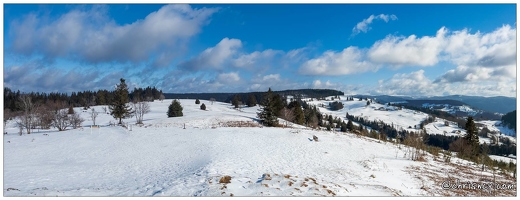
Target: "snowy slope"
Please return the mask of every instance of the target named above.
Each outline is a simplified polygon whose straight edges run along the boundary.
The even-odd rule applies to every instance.
[[[428,115],[424,113],[406,109],[399,110],[393,106],[389,106],[382,104],[374,102],[367,106],[366,107],[367,101],[363,100],[360,102],[358,98],[354,98],[354,101],[349,101],[345,100],[347,96],[340,96],[342,100],[335,100],[344,104],[344,108],[336,111],[332,111],[328,109],[327,105],[332,101],[316,101],[318,100],[306,102],[311,105],[325,105],[325,107],[318,107],[321,113],[334,116],[344,120],[347,112],[351,115],[364,117],[369,120],[381,120],[387,124],[393,124],[398,130],[402,128],[409,131],[417,131],[417,129],[413,129],[414,125],[418,127],[421,121],[422,121],[428,117]],[[379,108],[383,108],[387,110],[378,110]]]
[[[85,120],[83,129],[68,130],[61,132],[54,130],[35,131],[29,135],[17,136],[17,130],[12,122],[7,125],[3,143],[4,155],[3,171],[4,196],[427,196],[439,196],[462,195],[457,191],[443,191],[438,181],[448,171],[463,181],[471,180],[476,181],[479,177],[458,174],[457,167],[462,165],[467,169],[473,167],[466,162],[453,158],[450,165],[428,154],[425,162],[414,162],[405,157],[405,148],[348,133],[344,134],[312,130],[299,126],[295,128],[271,128],[258,126],[254,121],[258,107],[235,109],[225,103],[202,101],[207,107],[207,111],[200,110],[193,100],[181,100],[184,117],[167,118],[166,113],[170,100],[151,102],[152,111],[144,116],[145,126],[132,126],[128,129],[118,126],[108,126],[109,122],[115,120],[107,114],[100,114],[96,122],[102,127],[91,131],[87,113],[80,112]],[[437,178],[421,176],[426,170],[433,170]],[[231,176],[230,184],[218,183],[221,177]],[[498,180],[507,183],[515,183],[499,174]],[[515,195],[517,189],[500,194],[507,196]],[[226,127],[234,125],[256,125],[256,127]],[[310,141],[313,135],[319,136],[319,142]],[[126,119],[125,123],[134,124],[135,119]],[[470,191],[463,191],[472,196],[479,195]],[[484,176],[491,176],[490,172],[483,172]],[[355,112],[371,112],[361,109]],[[95,110],[102,110],[100,105]]]

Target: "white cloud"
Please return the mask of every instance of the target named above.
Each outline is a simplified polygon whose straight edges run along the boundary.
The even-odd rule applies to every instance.
[[[352,36],[359,34],[360,32],[364,32],[365,33],[369,30],[371,29],[370,24],[373,23],[373,20],[381,19],[382,20],[386,22],[387,22],[390,20],[397,20],[397,18],[394,14],[390,15],[381,14],[379,15],[372,15],[367,18],[368,19],[363,19],[362,21],[356,24],[352,31]]]
[[[236,72],[232,72],[228,73],[223,73],[218,75],[217,80],[220,83],[225,83],[227,84],[239,81],[240,79],[240,77],[238,73]]]
[[[444,37],[447,31],[444,27],[437,31],[436,37],[423,36],[425,37],[418,38],[414,35],[405,38],[405,37],[388,36],[384,39],[376,42],[368,51],[368,57],[373,63],[386,64],[398,67],[406,65],[409,66],[433,66],[439,62],[439,55],[443,49],[444,43]]]
[[[329,81],[331,80],[328,80],[324,83],[323,84],[320,80],[317,80],[313,81],[313,85],[312,83],[313,88],[318,89],[322,88],[331,89],[336,89],[334,88],[341,85],[337,83],[333,83]]]
[[[270,74],[265,76],[261,79],[264,81],[280,81],[280,74]]]
[[[313,87],[314,88],[321,88],[322,86],[322,84],[320,80],[317,80],[313,81],[313,85],[312,83]]]
[[[467,79],[479,79],[479,81],[468,82],[462,81],[453,82],[441,81],[432,81],[424,75],[424,70],[417,71],[405,74],[396,74],[390,78],[385,80],[380,80],[377,87],[369,91],[369,93],[374,94],[399,95],[424,96],[460,95],[492,96],[516,96],[516,80],[507,79],[495,80],[486,80],[484,73],[474,74],[467,77]]]
[[[429,95],[437,92],[435,87],[432,83],[424,74],[424,70],[420,70],[406,74],[395,74],[392,78],[385,80],[380,80],[377,87],[374,92],[377,94],[396,95],[411,95],[415,96],[420,95]]]
[[[10,48],[16,52],[28,55],[37,54],[52,58],[63,56],[92,63],[109,62],[115,61],[120,62],[133,62],[146,61],[151,54],[166,51],[173,51],[178,44],[186,41],[200,32],[202,26],[208,23],[209,17],[219,9],[211,8],[194,9],[185,4],[174,4],[161,7],[158,11],[150,13],[147,17],[129,24],[119,25],[107,16],[107,8],[102,6],[94,6],[89,10],[73,10],[60,16],[55,20],[47,21],[45,16],[29,15],[22,19],[11,22],[10,34],[13,42]]]
[[[447,44],[446,51],[449,55],[449,57],[456,65],[469,65],[487,67],[496,67],[516,64],[516,29],[511,28],[509,25],[505,25],[490,33],[484,34],[477,32],[474,34],[469,33],[467,29],[455,32],[447,38]]]
[[[41,92],[75,92],[89,90],[107,89],[111,90],[113,85],[115,85],[124,74],[121,72],[105,72],[95,69],[83,70],[80,68],[75,68],[71,70],[58,70],[51,68],[47,68],[37,63],[30,62],[24,65],[5,67],[4,76],[4,86],[7,87],[25,92],[32,92],[36,91]]]
[[[242,43],[239,39],[235,39],[223,38],[215,47],[208,48],[196,57],[180,64],[179,67],[184,69],[191,70],[198,70],[211,68],[216,69],[220,69],[224,63],[228,61],[231,57],[237,54],[238,49],[242,47]]]
[[[283,51],[276,50],[270,49],[266,49],[268,50],[260,51],[256,51],[249,54],[243,54],[239,56],[235,59],[233,61],[234,66],[237,67],[243,67],[250,68],[256,66],[260,63],[267,64],[277,55],[279,54],[283,54]]]
[[[359,73],[369,71],[374,71],[378,69],[378,66],[366,61],[365,57],[364,52],[356,47],[349,47],[340,52],[327,51],[323,53],[320,57],[309,60],[303,63],[299,69],[299,74],[310,75],[329,75],[333,76],[351,74]]]
[[[447,45],[445,50],[447,54],[446,58],[459,67],[448,71],[436,80],[436,82],[468,82],[492,80],[508,80],[516,79],[516,29],[512,29],[509,25],[505,25],[490,33],[484,34],[478,32],[474,34],[469,33],[467,29],[455,32],[447,38]]]

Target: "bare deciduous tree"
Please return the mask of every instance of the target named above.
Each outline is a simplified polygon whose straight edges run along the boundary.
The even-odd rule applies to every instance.
[[[136,120],[136,124],[142,124],[143,119],[144,115],[145,114],[150,112],[150,107],[148,102],[142,102],[144,101],[139,102],[137,101],[132,103],[133,110],[135,111]]]
[[[76,114],[69,115],[70,124],[72,125],[74,129],[75,129],[81,126],[81,125],[84,121],[83,117],[82,119],[81,117],[78,113],[74,113]]]
[[[164,94],[162,94],[159,96],[159,100],[162,102],[165,98]]]
[[[48,129],[51,127],[53,118],[53,113],[51,107],[52,102],[45,105],[41,105],[36,108],[35,114],[37,119],[36,120],[37,125],[42,129]]]
[[[4,129],[4,133],[6,132],[5,130],[7,123],[8,120],[12,120],[10,119],[15,116],[12,115],[15,113],[11,112],[12,111],[8,108],[4,108],[4,116],[3,120],[4,126],[3,125]]]
[[[211,103],[213,106],[213,103],[217,100],[214,98],[210,98]]]
[[[53,126],[59,130],[60,131],[64,131],[70,124],[69,116],[67,110],[63,109],[59,109],[61,110],[56,111],[54,115],[53,124]]]
[[[94,108],[92,108],[91,111],[90,115],[93,122],[94,127],[96,125],[95,121],[99,113],[97,111],[96,112]]]
[[[285,121],[285,126],[289,125],[288,124],[288,122],[292,122],[293,121],[295,117],[293,113],[293,111],[294,110],[290,109],[284,107],[281,111],[282,117]]]
[[[22,115],[18,117],[17,123],[19,127],[27,129],[26,130],[26,134],[30,134],[31,130],[35,124],[35,118],[36,104],[32,102],[31,96],[27,95],[21,95],[19,98],[20,102],[20,106],[22,110]]]
[[[68,110],[67,107],[65,103],[63,102],[57,102],[51,105],[51,109],[53,113],[53,116],[52,125],[60,131],[64,131],[70,125],[69,114],[70,106]]]

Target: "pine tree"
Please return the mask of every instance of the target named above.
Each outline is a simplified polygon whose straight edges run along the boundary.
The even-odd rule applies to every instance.
[[[283,98],[279,95],[277,94],[273,94],[273,110],[276,116],[281,116],[281,111],[285,106]]]
[[[256,106],[257,102],[257,101],[254,95],[252,94],[249,95],[248,103],[248,107],[252,107]]]
[[[347,130],[347,125],[344,121],[343,123],[342,121],[340,129],[342,133],[343,132],[346,132]]]
[[[293,107],[294,121],[292,122],[302,125],[305,123],[305,117],[302,109],[298,101],[292,101],[295,102],[294,109]]]
[[[346,128],[350,131],[354,130],[354,126],[351,120],[349,119],[346,125]]]
[[[125,118],[130,117],[133,112],[131,106],[126,104],[129,102],[129,95],[127,86],[125,82],[125,79],[121,78],[120,80],[120,84],[116,85],[116,89],[114,92],[114,97],[112,101],[109,106],[110,112],[110,113],[115,119],[119,119],[119,124],[122,124],[122,119]]]
[[[197,98],[195,102],[195,104],[200,104],[200,102],[198,98]]]
[[[274,102],[273,97],[274,99],[273,93],[270,88],[266,94],[265,93],[262,103],[261,112],[257,113],[257,115],[261,122],[267,126],[275,126],[278,124],[278,120],[274,109]]]
[[[464,137],[464,139],[466,142],[466,144],[470,145],[472,151],[472,155],[471,156],[478,154],[479,144],[478,129],[477,129],[473,119],[470,115],[467,120],[465,128],[467,133]]]
[[[202,105],[200,107],[201,110],[206,110],[206,107],[204,103],[202,103]]]
[[[232,102],[232,104],[233,104],[235,108],[239,108],[240,100],[240,96],[238,95],[234,95]]]
[[[183,108],[180,103],[180,102],[174,99],[170,105],[169,104],[167,115],[169,117],[178,117],[183,116],[182,109],[183,111]]]

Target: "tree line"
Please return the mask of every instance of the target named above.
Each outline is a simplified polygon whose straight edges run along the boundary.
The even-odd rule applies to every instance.
[[[147,102],[159,99],[164,99],[162,92],[154,88],[148,87],[144,89],[135,88],[130,95],[124,79],[120,79],[120,84],[117,85],[114,91],[100,90],[96,92],[91,91],[73,92],[69,95],[65,93],[52,92],[47,94],[35,92],[27,93],[15,92],[9,88],[4,88],[4,128],[8,120],[15,120],[16,124],[20,129],[19,133],[22,134],[23,129],[29,135],[33,129],[47,129],[54,127],[61,131],[65,131],[68,127],[79,128],[84,120],[80,116],[72,107],[83,107],[84,112],[89,111],[89,114],[95,126],[95,120],[100,111],[89,107],[97,105],[108,105],[108,109],[104,107],[103,112],[112,115],[115,119],[119,120],[118,124],[122,124],[122,119],[135,116],[137,124],[142,123],[143,115],[150,111],[150,107]]]
[[[94,91],[87,91],[73,92],[70,94],[57,92],[43,93],[38,92],[22,93],[18,90],[16,92],[4,86],[4,110],[7,109],[12,112],[22,111],[19,102],[20,96],[29,96],[34,103],[41,104],[46,104],[49,102],[63,102],[69,106],[76,107],[83,107],[88,109],[90,106],[103,105],[108,105],[109,103],[114,101],[115,91],[102,90]],[[129,101],[148,101],[161,100],[165,98],[162,90],[159,90],[154,87],[148,87],[144,88],[135,88],[132,92],[128,94],[129,98]]]

